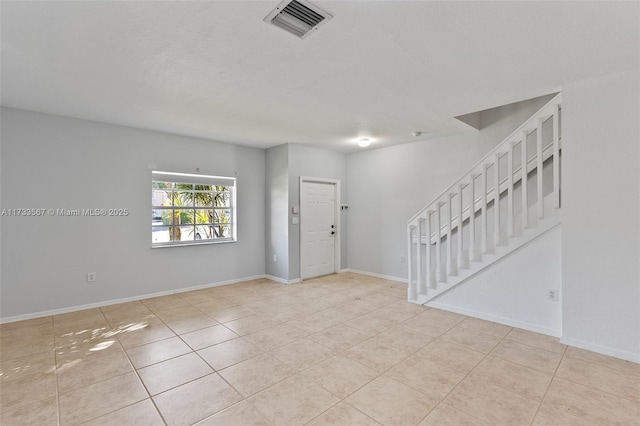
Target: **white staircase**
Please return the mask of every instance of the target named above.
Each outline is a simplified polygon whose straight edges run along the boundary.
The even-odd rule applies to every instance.
[[[468,172],[410,219],[407,226],[408,240],[408,298],[411,303],[423,304],[461,283],[502,258],[560,224],[560,129],[561,94],[560,93],[471,168]]]

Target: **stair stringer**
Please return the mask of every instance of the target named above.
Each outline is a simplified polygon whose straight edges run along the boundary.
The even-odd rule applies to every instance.
[[[508,245],[495,246],[492,253],[483,253],[480,262],[471,261],[468,269],[459,268],[456,275],[447,275],[447,282],[438,282],[436,287],[427,287],[426,294],[422,293],[416,294],[414,298],[409,297],[408,301],[413,303],[422,305],[437,298],[448,291],[472,278],[484,270],[488,267],[530,243],[561,224],[561,210],[549,210],[543,219],[537,219],[537,223],[535,227],[528,228],[524,229],[521,235],[516,236],[509,238]]]

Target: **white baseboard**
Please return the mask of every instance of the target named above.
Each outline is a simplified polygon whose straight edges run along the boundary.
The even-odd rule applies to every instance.
[[[577,339],[562,337],[560,343],[586,350],[621,359],[633,362],[640,364],[640,353],[635,353],[616,349],[584,341]]]
[[[99,302],[56,309],[2,318],[0,318],[0,324],[8,323],[25,320],[68,313],[77,311],[123,303],[156,297],[187,292],[197,290],[221,286],[268,277],[264,275],[257,275],[255,276],[245,277],[236,279],[201,285],[184,288],[170,290],[156,293],[146,294],[123,298]]]
[[[372,272],[365,271],[348,268],[346,269],[341,270],[341,272],[350,272],[365,275],[389,280],[398,282],[407,283],[407,279],[402,278],[398,277],[380,274]]]
[[[270,275],[266,275],[263,277],[279,283],[286,284],[290,284],[299,283],[301,280],[299,278],[291,280],[287,280],[282,278]]]
[[[558,330],[531,323],[514,320],[499,316],[462,308],[455,306],[433,301],[434,302],[427,302],[424,306],[431,307],[464,315],[471,317],[485,320],[505,325],[518,328],[559,338],[562,334],[561,330]]]

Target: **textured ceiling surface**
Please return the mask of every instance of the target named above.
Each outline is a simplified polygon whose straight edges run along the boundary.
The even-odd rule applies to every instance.
[[[566,83],[638,67],[640,2],[553,2],[315,1],[335,17],[304,41],[262,20],[279,1],[135,2],[46,2],[2,1],[1,6],[1,105],[264,148],[286,143],[300,143],[345,152],[355,151],[357,138],[370,137],[373,148],[414,141],[413,132],[421,131],[420,140],[473,129],[453,117],[559,91]]]

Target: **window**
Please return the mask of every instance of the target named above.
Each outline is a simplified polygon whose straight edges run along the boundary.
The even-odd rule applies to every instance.
[[[236,212],[235,201],[236,189],[235,178],[154,171],[152,171],[152,247],[158,247],[209,243],[230,242],[236,241]]]

